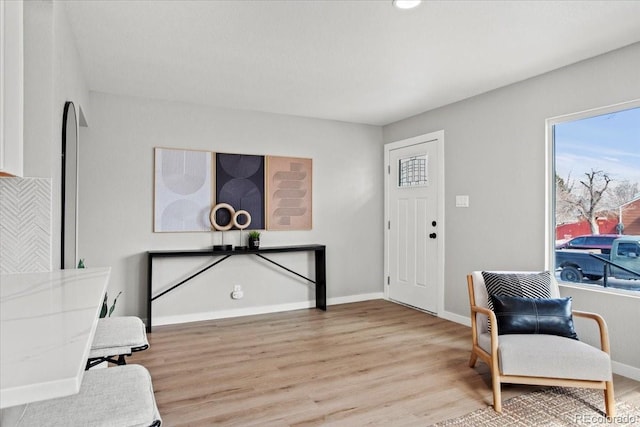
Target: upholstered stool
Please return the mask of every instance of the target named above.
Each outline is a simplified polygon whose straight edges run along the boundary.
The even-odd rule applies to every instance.
[[[123,316],[119,317],[111,317],[99,319],[86,367],[88,369],[105,361],[120,365],[126,365],[125,356],[130,356],[133,352],[145,350],[149,347],[144,324],[138,317],[132,316]]]
[[[15,425],[19,427],[32,426],[64,427],[81,426],[104,427],[108,426],[137,427],[156,427],[161,425],[162,421],[156,404],[149,372],[140,365],[133,364],[102,369],[85,371],[79,393],[69,396],[27,404]]]

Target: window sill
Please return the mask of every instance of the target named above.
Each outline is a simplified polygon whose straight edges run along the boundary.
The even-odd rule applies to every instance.
[[[640,291],[635,291],[609,287],[605,288],[600,285],[594,284],[582,283],[584,284],[577,284],[569,282],[562,282],[558,281],[558,285],[563,288],[578,289],[587,291],[619,296],[624,297],[640,299]]]

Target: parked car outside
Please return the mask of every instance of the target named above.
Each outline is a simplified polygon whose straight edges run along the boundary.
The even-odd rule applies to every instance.
[[[562,243],[556,244],[556,249],[580,249],[584,250],[593,249],[598,249],[604,254],[609,254],[614,240],[620,237],[624,237],[623,235],[615,234],[602,234],[600,235],[588,235],[578,236]]]
[[[583,276],[595,282],[606,274],[609,278],[632,280],[640,280],[640,236],[626,235],[613,241],[609,255],[588,253],[584,251],[568,250],[556,250],[555,255],[556,270],[560,270],[560,280],[570,282],[582,282]],[[605,269],[608,261],[612,263]]]

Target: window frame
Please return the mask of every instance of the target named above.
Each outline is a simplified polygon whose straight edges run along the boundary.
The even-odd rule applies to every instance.
[[[631,100],[603,107],[597,107],[579,112],[566,114],[545,119],[545,269],[555,272],[555,169],[554,126],[560,124],[612,113],[635,108],[640,108],[640,99]],[[619,295],[640,298],[640,292],[636,291],[583,284],[568,282],[558,281],[559,286]]]

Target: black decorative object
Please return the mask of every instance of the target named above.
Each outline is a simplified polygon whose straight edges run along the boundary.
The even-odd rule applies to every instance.
[[[76,249],[77,199],[78,174],[77,165],[77,157],[78,153],[77,142],[77,126],[76,111],[73,102],[67,101],[64,106],[62,129],[61,152],[62,165],[61,168],[61,189],[60,193],[61,201],[61,236],[60,241],[61,247],[60,258],[60,269],[71,268],[75,268],[77,254]]]
[[[260,232],[255,230],[249,232],[248,241],[249,249],[259,249],[260,243]]]

